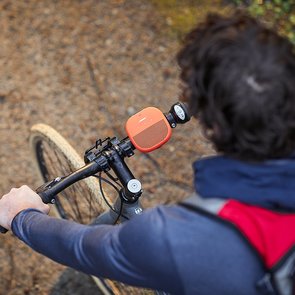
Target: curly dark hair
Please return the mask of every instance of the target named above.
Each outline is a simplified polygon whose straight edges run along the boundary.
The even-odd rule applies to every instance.
[[[219,152],[242,160],[255,161],[285,157],[295,152],[295,59],[294,48],[290,42],[245,13],[238,12],[235,16],[225,17],[215,14],[208,15],[207,19],[187,35],[183,47],[177,55],[177,59],[181,70],[180,77],[183,83],[183,99],[187,101],[192,115],[199,119],[207,135]]]

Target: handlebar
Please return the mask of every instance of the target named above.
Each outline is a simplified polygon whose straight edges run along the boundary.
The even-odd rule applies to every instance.
[[[66,176],[56,178],[44,184],[36,189],[36,192],[45,204],[51,203],[54,204],[56,195],[71,185],[78,181],[103,171],[105,172],[111,169],[114,171],[123,186],[122,196],[126,202],[135,202],[141,194],[141,185],[135,178],[124,161],[124,157],[129,157],[133,155],[133,150],[135,149],[130,140],[126,138],[120,141],[115,137],[109,140],[109,138],[96,144],[85,152],[84,161],[86,164],[77,170]],[[0,226],[0,233],[5,233],[8,231],[4,227]]]
[[[56,178],[40,186],[36,191],[39,195],[45,204],[51,203],[55,203],[55,199],[56,195],[74,183],[78,181],[101,172],[106,172],[112,169],[123,186],[121,193],[123,200],[130,203],[137,201],[142,192],[141,188],[141,184],[133,175],[124,161],[124,157],[130,157],[134,154],[133,150],[136,148],[142,151],[145,149],[135,140],[139,129],[141,133],[147,130],[151,131],[151,127],[155,126],[160,119],[166,121],[169,128],[175,128],[177,124],[183,124],[190,120],[190,116],[186,107],[183,103],[178,102],[173,105],[168,113],[163,114],[158,110],[159,113],[150,110],[144,113],[145,109],[131,117],[132,131],[129,133],[127,129],[128,137],[120,141],[116,137],[99,140],[90,148],[85,152],[84,159],[86,165],[66,176]],[[157,148],[168,140],[163,140],[159,143],[153,143],[153,147],[150,150]],[[140,128],[135,128],[144,120],[146,115],[148,125],[139,126]],[[5,233],[8,231],[4,227],[0,226],[0,233]]]
[[[101,168],[99,164],[94,161],[89,163],[65,177],[58,177],[51,181],[46,183],[38,188],[37,187],[36,193],[38,193],[42,200],[45,204],[52,203],[54,203],[54,196],[55,196],[66,188],[73,184],[74,183],[84,178],[88,177],[101,171]]]

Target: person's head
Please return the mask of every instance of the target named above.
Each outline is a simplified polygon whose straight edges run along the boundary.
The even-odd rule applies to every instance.
[[[295,57],[294,48],[290,42],[273,31],[266,28],[256,20],[239,12],[236,16],[224,17],[217,15],[209,15],[205,21],[187,35],[184,46],[178,54],[177,58],[181,71],[180,77],[183,83],[183,99],[188,102],[192,115],[199,119],[207,134],[219,152],[243,160],[257,161],[268,159],[285,157],[295,152]]]

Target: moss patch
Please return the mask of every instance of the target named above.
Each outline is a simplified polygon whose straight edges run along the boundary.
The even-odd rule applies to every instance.
[[[166,0],[150,0],[158,11],[162,14],[168,26],[163,30],[172,37],[181,38],[187,32],[197,23],[203,20],[206,15],[210,12],[217,12],[223,14],[230,14],[235,7],[246,9],[253,16],[263,20],[281,34],[288,37],[294,45],[295,43],[295,0],[279,0],[267,1],[257,0],[251,1],[251,4],[243,4],[247,1],[237,0],[222,0]]]
[[[229,13],[233,8],[229,6],[222,5],[221,1],[215,0],[210,1],[202,0],[150,0],[159,12],[164,16],[167,26],[165,33],[168,33],[171,37],[178,38],[182,38],[184,34],[190,30],[196,24],[204,19],[209,12],[217,12],[223,14]]]

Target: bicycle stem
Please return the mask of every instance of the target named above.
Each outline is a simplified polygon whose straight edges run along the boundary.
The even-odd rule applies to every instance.
[[[117,151],[113,150],[111,155],[112,159],[109,163],[109,164],[111,168],[114,172],[123,186],[122,193],[122,197],[124,202],[130,203],[135,202],[140,196],[142,192],[140,182],[136,179],[135,178],[130,170],[124,161],[124,159]]]

